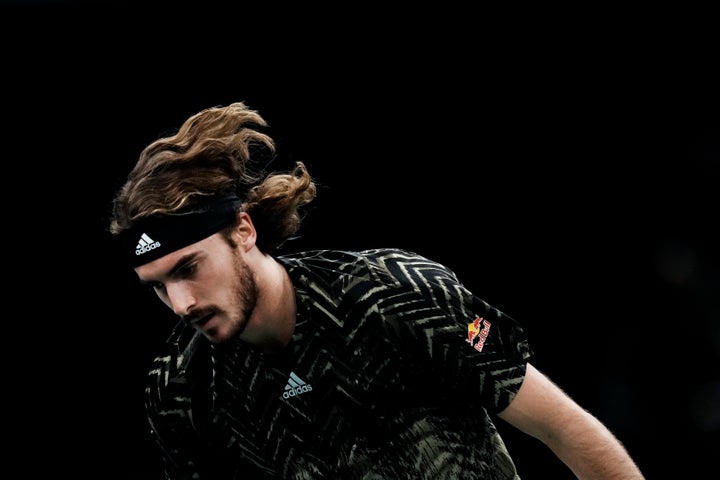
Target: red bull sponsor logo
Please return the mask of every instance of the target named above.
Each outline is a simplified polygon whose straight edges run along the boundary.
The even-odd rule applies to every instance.
[[[481,317],[476,317],[474,321],[468,325],[468,335],[466,340],[473,348],[479,352],[482,351],[490,329],[491,323]]]

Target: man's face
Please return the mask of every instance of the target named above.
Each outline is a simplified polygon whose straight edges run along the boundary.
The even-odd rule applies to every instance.
[[[215,233],[209,237],[134,269],[142,283],[151,286],[162,301],[185,321],[203,333],[211,342],[219,343],[243,332],[257,304],[258,290],[254,275],[244,258],[242,248],[232,247],[221,233]]]

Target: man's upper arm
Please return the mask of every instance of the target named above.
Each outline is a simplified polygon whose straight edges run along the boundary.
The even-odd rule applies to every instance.
[[[565,425],[586,414],[568,395],[547,377],[528,362],[524,380],[519,390],[511,402],[498,416],[520,430],[546,443],[551,440],[554,432],[561,432]]]

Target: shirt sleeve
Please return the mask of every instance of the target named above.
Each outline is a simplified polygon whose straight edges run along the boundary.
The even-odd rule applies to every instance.
[[[517,321],[470,292],[450,269],[426,258],[405,253],[390,261],[385,257],[383,265],[385,272],[394,277],[394,292],[387,295],[388,302],[377,306],[383,311],[395,343],[409,363],[417,363],[424,379],[433,378],[436,385],[452,399],[460,398],[469,403],[479,402],[491,412],[499,412],[510,403],[521,386],[526,370],[526,365],[532,354],[525,332]]]

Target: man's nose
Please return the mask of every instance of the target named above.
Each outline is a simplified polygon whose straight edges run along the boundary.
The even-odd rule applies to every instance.
[[[190,289],[185,285],[179,283],[166,286],[171,309],[179,316],[188,316],[196,304],[196,300]]]

